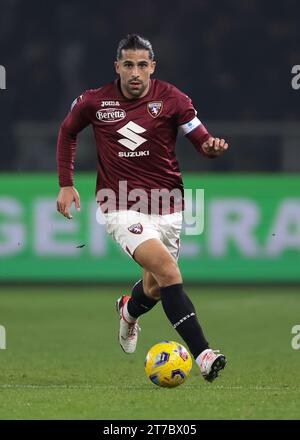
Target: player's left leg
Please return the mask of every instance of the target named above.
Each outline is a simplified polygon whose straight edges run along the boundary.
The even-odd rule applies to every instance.
[[[218,376],[218,372],[223,369],[226,363],[225,356],[211,349],[203,333],[194,305],[185,291],[181,275],[176,261],[169,252],[165,245],[160,241],[153,239],[140,244],[135,251],[134,256],[135,260],[143,267],[153,274],[160,289],[162,305],[166,315],[175,329],[186,343],[200,368],[202,374],[206,380],[212,381]]]

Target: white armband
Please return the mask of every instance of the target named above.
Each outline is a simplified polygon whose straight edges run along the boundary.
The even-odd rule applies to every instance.
[[[179,126],[179,131],[184,135],[186,135],[202,124],[200,120],[196,117],[195,117],[189,122]]]

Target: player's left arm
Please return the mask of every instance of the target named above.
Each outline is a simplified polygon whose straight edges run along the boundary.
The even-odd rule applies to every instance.
[[[197,112],[194,107],[191,100],[188,96],[176,89],[176,96],[177,100],[176,111],[176,119],[179,130],[195,147],[199,152],[207,157],[212,158],[220,156],[229,149],[229,144],[222,138],[215,137],[209,133],[204,125],[197,116]]]
[[[229,148],[229,144],[222,138],[214,137],[209,133],[204,125],[198,120],[200,124],[193,130],[186,134],[186,136],[189,140],[195,147],[198,151],[208,157],[212,158],[220,156],[226,152]]]

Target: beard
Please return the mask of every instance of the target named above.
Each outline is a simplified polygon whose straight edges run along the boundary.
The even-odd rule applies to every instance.
[[[140,97],[145,91],[147,87],[148,86],[143,83],[138,83],[140,84],[136,87],[129,83],[127,83],[125,88],[126,88],[127,93],[133,97],[136,98]]]

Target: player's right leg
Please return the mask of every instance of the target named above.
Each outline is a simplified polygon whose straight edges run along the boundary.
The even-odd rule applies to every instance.
[[[156,304],[159,298],[156,299],[154,290],[157,286],[153,289],[153,285],[157,283],[150,274],[144,271],[143,280],[139,280],[133,287],[131,296],[124,295],[117,300],[116,305],[119,317],[119,342],[124,352],[131,353],[135,351],[139,332],[138,317],[152,309]],[[150,239],[155,238],[159,240],[160,236],[156,222],[157,216],[152,217],[145,214],[130,210],[128,211],[117,211],[104,215],[106,222],[107,231],[117,242],[128,255],[132,258],[135,250],[141,243]]]
[[[136,348],[138,337],[138,333],[140,330],[138,323],[138,318],[152,309],[160,299],[159,287],[156,281],[150,272],[144,270],[142,279],[135,283],[132,290],[131,296],[127,295],[124,295],[119,298],[116,303],[116,308],[119,315],[120,322],[119,339],[120,344],[124,352],[129,353],[133,353]]]
[[[133,353],[136,348],[138,337],[138,333],[140,329],[138,322],[138,318],[142,315],[148,312],[156,305],[159,300],[159,289],[155,280],[149,272],[144,271],[143,278],[134,284],[131,295],[123,295],[116,301],[116,308],[119,315],[120,322],[119,335],[119,342],[124,352],[129,353]]]

